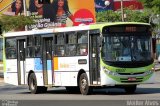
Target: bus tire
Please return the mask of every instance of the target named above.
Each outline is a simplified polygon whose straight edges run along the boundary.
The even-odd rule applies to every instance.
[[[137,86],[138,85],[128,85],[130,86],[125,86],[125,88],[124,88],[126,93],[128,94],[132,94],[135,93]]]
[[[90,94],[91,92],[91,88],[89,86],[88,82],[88,78],[86,74],[87,73],[83,73],[80,75],[79,82],[79,87],[81,94],[86,95]]]
[[[29,89],[33,95],[34,94],[45,92],[47,91],[47,87],[41,86],[37,86],[37,81],[36,77],[34,73],[31,73],[30,77],[29,75]]]

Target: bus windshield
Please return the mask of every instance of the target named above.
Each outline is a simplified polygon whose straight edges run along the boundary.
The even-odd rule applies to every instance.
[[[109,61],[113,62],[120,61],[124,61],[128,62],[135,61],[148,61],[152,59],[151,54],[151,37],[141,33],[128,34],[124,33],[126,34],[108,34],[104,35],[102,50],[102,57],[104,61]]]

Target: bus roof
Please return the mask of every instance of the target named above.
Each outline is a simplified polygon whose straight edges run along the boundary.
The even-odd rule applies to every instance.
[[[89,25],[84,25],[86,26],[80,26],[68,27],[54,28],[39,29],[38,30],[36,29],[28,31],[24,31],[14,32],[9,32],[4,34],[4,37],[13,37],[18,36],[29,35],[44,34],[54,33],[61,32],[66,32],[75,31],[84,30],[88,30],[89,29]]]
[[[98,28],[102,30],[102,29],[104,26],[108,26],[121,25],[134,25],[132,24],[139,25],[145,25],[149,26],[151,24],[147,23],[135,22],[114,22],[110,23],[104,23],[94,24],[90,26],[90,29],[97,29]]]
[[[13,37],[18,36],[29,35],[44,34],[55,33],[59,32],[63,32],[78,31],[85,30],[94,29],[98,29],[102,30],[103,26],[107,26],[120,25],[127,25],[131,24],[144,25],[151,25],[147,23],[133,22],[113,22],[111,23],[99,23],[87,25],[84,25],[69,27],[53,28],[40,29],[36,30],[36,29],[28,31],[11,32],[6,33],[5,32],[4,37]]]

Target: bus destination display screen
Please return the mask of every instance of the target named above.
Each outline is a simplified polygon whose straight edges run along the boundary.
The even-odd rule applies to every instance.
[[[149,27],[150,26],[146,26],[142,25],[144,26],[140,26],[136,25],[138,26],[134,25],[128,25],[130,26],[126,25],[128,26],[122,26],[118,25],[120,26],[109,26],[111,27],[108,26],[104,27],[102,31],[104,33],[115,33],[120,32],[118,33],[125,32],[148,32],[149,30],[148,31]]]

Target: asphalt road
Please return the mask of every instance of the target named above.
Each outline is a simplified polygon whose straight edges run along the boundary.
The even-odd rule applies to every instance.
[[[5,84],[1,84],[0,87],[0,105],[5,106],[26,106],[30,105],[37,106],[45,106],[43,105],[50,106],[64,106],[62,105],[69,106],[89,106],[87,105],[95,106],[99,106],[97,105],[104,106],[152,106],[160,106],[160,71],[158,71],[157,73],[156,71],[156,76],[155,80],[156,80],[155,84],[148,84],[138,85],[137,89],[135,93],[136,94],[126,94],[123,89],[111,88],[96,90],[95,89],[93,93],[94,94],[85,96],[80,94],[71,94],[67,92],[66,92],[65,88],[62,87],[58,88],[49,88],[47,92],[43,94],[30,94],[28,87],[20,86],[16,86]],[[4,105],[6,104],[11,104],[9,105]]]
[[[66,92],[65,88],[62,87],[58,88],[49,88],[47,92],[42,94],[30,94],[28,87],[24,86],[15,86],[7,84],[1,83],[0,84],[0,106],[49,106],[160,106],[160,71],[156,71],[155,83],[153,84],[148,84],[138,85],[136,92],[133,94],[126,94],[123,89],[111,88],[96,90],[95,89],[93,93],[94,94],[85,96],[80,94],[73,94]],[[160,64],[156,63],[156,68],[160,68]]]

